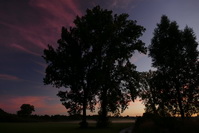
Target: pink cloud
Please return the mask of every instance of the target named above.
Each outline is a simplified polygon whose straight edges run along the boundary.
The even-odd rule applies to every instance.
[[[12,38],[13,43],[14,42],[19,44],[21,44],[17,46],[16,44],[10,44],[11,47],[16,46],[14,47],[23,51],[31,54],[36,53],[33,51],[38,51],[38,47],[40,50],[41,48],[43,49],[47,47],[47,41],[45,45],[44,40],[48,40],[49,39],[45,38],[47,36],[43,36],[40,34],[37,33],[42,33],[42,30],[38,28],[38,26],[36,25],[31,27],[27,27],[19,25],[11,24],[0,21],[0,25],[1,24],[7,27],[16,33],[18,33],[17,35],[21,36],[17,38],[18,37]],[[26,41],[26,43],[23,42]],[[28,42],[30,43],[27,43]],[[32,45],[33,44],[35,45]]]
[[[29,104],[34,106],[35,108],[35,112],[32,113],[34,114],[44,115],[46,114],[50,115],[61,114],[66,114],[67,111],[63,105],[61,105],[61,103],[58,98],[54,98],[46,96],[1,96],[0,108],[1,108],[7,112],[16,114],[17,111],[20,110],[20,106],[23,104]]]
[[[71,7],[71,10],[73,10],[75,14],[81,16],[82,14],[82,12],[78,9],[77,5],[79,5],[73,1],[75,0],[68,0],[68,2],[64,1],[66,0],[61,0],[70,6],[68,7]]]
[[[35,69],[34,71],[42,75],[43,76],[45,76],[45,70],[47,66],[47,64],[45,63],[36,61],[35,64],[39,65],[39,66],[43,68],[38,70]]]
[[[36,0],[31,0],[29,4],[41,12],[42,19],[42,23],[37,24],[39,25],[34,25],[34,24],[28,29],[34,33],[30,35],[25,35],[26,40],[27,39],[34,44],[38,44],[42,49],[46,48],[46,44],[55,45],[57,44],[56,42],[60,37],[61,31],[61,27],[64,26],[66,27],[73,26],[73,21],[77,15],[81,16],[82,14],[78,7],[78,4],[73,0],[61,0],[57,1],[53,0],[44,1]]]
[[[43,68],[46,68],[47,66],[47,64],[42,62],[34,62]]]
[[[16,44],[13,44],[10,46],[24,52],[37,56],[42,56],[38,53],[36,53],[20,45]]]
[[[34,68],[34,71],[40,74],[44,77],[45,75],[45,71],[41,70],[35,70]]]
[[[53,0],[43,1],[42,2],[39,0],[32,0],[30,1],[30,5],[31,5],[38,8],[43,10],[47,12],[50,17],[46,17],[45,19],[47,23],[46,24],[55,28],[60,28],[60,26],[65,26],[63,25],[71,26],[75,17],[78,15],[81,16],[82,14],[83,13],[79,10],[77,5],[79,5],[73,0],[61,0],[57,1]]]
[[[12,37],[10,44],[5,44],[12,47],[27,53],[34,55],[41,56],[37,53],[41,53],[43,49],[47,48],[47,44],[55,45],[57,41],[60,37],[61,31],[61,27],[64,26],[68,27],[73,25],[73,21],[77,15],[82,15],[81,11],[79,10],[78,5],[75,1],[71,0],[61,0],[57,1],[53,0],[44,1],[36,0],[30,0],[29,5],[32,8],[37,11],[38,15],[34,15],[34,16],[38,16],[33,19],[28,20],[27,16],[22,17],[24,18],[26,23],[20,23],[20,20],[13,20],[14,22],[9,21],[5,20],[1,20],[0,23],[1,24],[8,28],[14,34],[18,33],[17,34],[17,38],[16,35],[11,35]],[[20,14],[15,14],[15,17],[21,18]],[[14,19],[12,17],[8,18],[4,14],[4,18],[10,19]],[[34,12],[29,12],[30,15],[36,13]],[[23,14],[26,15],[28,14]],[[12,44],[15,43],[14,45]]]
[[[16,76],[5,74],[0,74],[0,79],[3,80],[10,80],[17,81],[21,79]]]

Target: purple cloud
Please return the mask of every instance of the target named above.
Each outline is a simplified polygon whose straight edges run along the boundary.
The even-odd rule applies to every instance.
[[[21,80],[19,77],[11,75],[5,74],[0,74],[0,80],[10,80],[17,81]]]

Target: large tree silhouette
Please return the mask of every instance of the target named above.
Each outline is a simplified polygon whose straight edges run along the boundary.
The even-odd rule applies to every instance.
[[[51,84],[57,87],[63,87],[67,88],[67,92],[60,91],[57,95],[61,97],[62,102],[71,114],[80,113],[83,109],[83,118],[82,123],[86,123],[86,108],[93,110],[98,99],[100,107],[99,116],[98,126],[107,126],[108,121],[107,116],[107,112],[118,113],[126,109],[128,102],[137,96],[137,88],[139,85],[139,74],[137,73],[135,65],[132,64],[130,60],[135,50],[145,53],[146,49],[143,42],[139,38],[145,29],[141,26],[137,25],[136,21],[128,20],[128,15],[126,14],[116,15],[118,14],[113,15],[111,11],[101,9],[98,5],[91,10],[89,8],[83,17],[77,17],[74,21],[74,27],[66,28],[62,28],[62,34],[61,38],[58,42],[59,46],[55,50],[52,46],[48,46],[48,49],[44,50],[44,58],[47,62],[48,66],[46,69],[46,75],[44,79],[44,84]]]
[[[99,7],[95,7],[92,11],[88,11],[86,16],[78,20],[80,21],[84,32],[85,27],[89,27],[91,32],[87,33],[82,32],[81,36],[87,34],[92,40],[93,55],[95,58],[95,70],[94,72],[96,76],[92,79],[96,81],[96,85],[98,92],[98,97],[101,105],[99,115],[98,125],[103,127],[107,125],[107,113],[110,112],[118,114],[121,111],[125,110],[129,102],[137,96],[137,89],[139,85],[139,76],[136,70],[136,67],[132,64],[130,60],[135,50],[145,53],[146,51],[144,44],[139,38],[142,34],[145,29],[141,26],[137,25],[135,21],[128,19],[128,14],[112,15],[112,11],[103,10]]]
[[[154,36],[149,47],[149,54],[152,58],[152,62],[153,66],[157,68],[157,75],[163,80],[158,80],[162,86],[156,86],[159,88],[162,95],[163,96],[162,101],[164,101],[163,105],[167,107],[173,115],[180,114],[182,118],[189,116],[199,111],[198,108],[199,79],[199,71],[198,52],[197,48],[198,44],[194,33],[192,29],[186,26],[184,30],[180,30],[176,22],[174,21],[170,21],[167,16],[162,16],[160,24],[157,24],[157,28],[154,31]]]
[[[92,111],[96,102],[95,97],[93,82],[92,77],[93,76],[92,72],[94,65],[92,53],[92,46],[90,43],[84,42],[84,39],[88,41],[91,40],[88,38],[81,38],[80,34],[79,36],[78,26],[76,22],[74,22],[77,27],[71,27],[68,29],[63,27],[62,30],[61,39],[58,40],[59,47],[56,49],[49,45],[48,48],[44,50],[44,55],[43,57],[49,65],[46,69],[46,75],[44,79],[44,84],[51,84],[57,88],[64,87],[66,88],[66,91],[60,91],[57,95],[61,98],[60,100],[65,107],[68,111],[70,115],[79,114],[83,111],[83,115],[81,125],[83,127],[87,127],[86,116],[86,109],[88,108]]]

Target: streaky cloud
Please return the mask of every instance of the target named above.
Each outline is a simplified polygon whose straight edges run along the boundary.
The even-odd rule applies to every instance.
[[[10,46],[19,50],[27,53],[30,54],[37,56],[42,56],[38,53],[36,53],[29,50],[21,45],[15,44],[13,44]]]
[[[47,47],[47,46],[44,42],[44,40],[47,40],[47,35],[45,36],[39,36],[38,32],[39,33],[42,33],[43,32],[41,28],[39,28],[36,24],[35,26],[33,25],[29,27],[28,27],[21,25],[12,24],[1,21],[0,20],[0,24],[1,24],[9,28],[8,30],[11,30],[12,28],[13,34],[14,37],[14,33],[18,33],[16,34],[20,35],[20,38],[16,38],[16,36],[13,40],[13,38],[9,41],[17,42],[15,43],[21,43],[19,44],[27,47],[28,46],[30,47],[28,48],[32,50],[38,48],[43,49]],[[27,43],[24,43],[25,42]]]
[[[42,2],[39,0],[31,0],[29,4],[35,7],[39,8],[39,10],[43,10],[47,12],[44,17],[48,25],[54,28],[61,28],[60,26],[68,25],[71,26],[73,25],[73,21],[74,19],[77,15],[81,16],[82,14],[82,13],[79,9],[77,5],[79,5],[73,0],[61,0],[57,1],[53,0],[43,1]]]
[[[17,81],[22,80],[18,77],[13,75],[5,74],[0,74],[0,80],[8,80]]]
[[[130,8],[134,8],[135,7],[134,3],[139,0],[111,0],[110,3],[111,1],[110,7],[113,8],[117,8],[126,9],[130,7]]]

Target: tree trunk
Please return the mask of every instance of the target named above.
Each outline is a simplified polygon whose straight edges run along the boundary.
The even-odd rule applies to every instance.
[[[161,108],[160,114],[162,117],[166,117],[165,110],[165,103],[163,99],[160,105],[160,109]]]
[[[176,81],[177,85],[176,86],[177,95],[177,99],[179,106],[181,117],[183,120],[185,118],[184,111],[182,104],[182,98],[180,92],[180,86],[178,82],[179,81]]]
[[[155,103],[152,103],[152,105],[153,113],[157,115],[158,114],[157,110],[155,106]]]
[[[151,87],[150,89],[152,97],[152,107],[154,114],[158,115],[156,114],[158,114],[155,104],[156,106],[156,100],[155,99],[154,92]]]
[[[103,128],[108,126],[108,121],[107,112],[108,114],[107,107],[107,103],[108,105],[107,99],[108,101],[107,96],[107,89],[103,89],[102,95],[102,99],[101,102],[102,100],[101,107],[101,108],[100,112],[101,111],[99,114],[99,119],[97,125],[98,127],[102,127]]]
[[[88,126],[86,113],[87,105],[87,92],[84,88],[84,92],[83,103],[83,109],[82,122],[80,122],[80,127],[83,128],[87,128]]]
[[[178,96],[177,97],[180,111],[181,117],[183,120],[185,118],[183,106],[182,108],[182,98],[181,97],[179,87],[177,90],[177,94]]]

